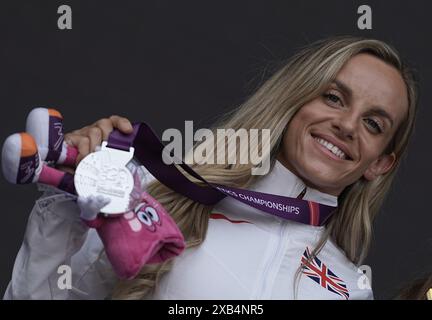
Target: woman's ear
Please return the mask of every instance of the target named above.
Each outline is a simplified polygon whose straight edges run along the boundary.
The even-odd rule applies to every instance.
[[[396,156],[394,152],[390,153],[392,154],[384,154],[382,155],[372,163],[369,166],[366,170],[363,175],[365,179],[371,181],[382,175],[386,173],[392,168],[396,161]]]

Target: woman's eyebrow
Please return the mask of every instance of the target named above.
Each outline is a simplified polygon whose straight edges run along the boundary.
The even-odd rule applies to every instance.
[[[331,82],[333,83],[342,91],[343,91],[345,95],[346,95],[348,99],[351,99],[353,94],[352,89],[347,85],[341,81],[337,79],[335,79]]]
[[[374,114],[385,118],[388,119],[391,125],[392,128],[394,123],[394,122],[392,118],[389,113],[380,107],[375,107],[370,110],[371,115],[372,114]]]

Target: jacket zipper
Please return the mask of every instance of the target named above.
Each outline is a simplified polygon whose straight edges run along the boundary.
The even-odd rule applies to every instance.
[[[266,281],[268,277],[267,275],[269,270],[270,269],[273,262],[278,255],[278,254],[280,250],[283,237],[283,235],[285,227],[285,221],[281,221],[281,223],[279,231],[279,237],[276,249],[271,257],[271,258],[266,265],[266,267],[264,270],[264,278],[261,287],[261,291],[258,292],[258,299],[262,299],[262,295],[265,291],[266,287]]]

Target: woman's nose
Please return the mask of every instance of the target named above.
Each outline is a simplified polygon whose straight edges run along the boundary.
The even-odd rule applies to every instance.
[[[333,128],[337,130],[339,134],[345,138],[352,140],[356,137],[357,133],[358,119],[357,115],[353,112],[349,111],[343,111],[338,117],[333,120]]]

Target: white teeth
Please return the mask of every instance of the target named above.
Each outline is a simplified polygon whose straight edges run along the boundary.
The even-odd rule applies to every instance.
[[[340,158],[342,159],[346,159],[346,154],[336,146],[325,140],[321,138],[315,137],[313,138],[329,150],[334,154]]]

